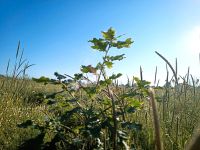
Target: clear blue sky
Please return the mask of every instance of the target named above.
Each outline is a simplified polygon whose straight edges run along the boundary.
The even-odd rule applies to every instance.
[[[43,75],[52,77],[54,72],[73,74],[79,72],[81,65],[95,64],[100,58],[99,53],[91,49],[88,40],[94,37],[101,37],[100,32],[112,27],[120,34],[126,33],[125,37],[131,37],[135,41],[131,48],[116,52],[119,53],[125,53],[127,58],[122,63],[116,63],[112,72],[121,72],[126,76],[139,76],[139,66],[143,66],[144,76],[145,79],[153,81],[154,76],[155,66],[158,66],[158,76],[164,80],[166,75],[165,70],[165,64],[154,52],[155,50],[166,56],[173,64],[176,57],[178,58],[179,66],[179,74],[184,75],[187,71],[187,67],[191,66],[191,72],[197,77],[199,77],[200,71],[200,66],[198,60],[198,54],[200,50],[200,0],[136,0],[58,0],[0,0],[0,73],[5,73],[7,61],[10,57],[13,64],[16,49],[19,39],[22,46],[25,50],[25,56],[30,63],[37,64],[28,70],[30,76],[38,77]]]

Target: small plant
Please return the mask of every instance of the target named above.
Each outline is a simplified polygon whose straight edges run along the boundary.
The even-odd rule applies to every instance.
[[[94,38],[88,42],[92,44],[91,48],[104,54],[102,58],[102,62],[98,62],[96,66],[88,65],[81,65],[81,73],[77,73],[72,76],[66,74],[62,75],[57,72],[55,74],[58,80],[50,80],[46,78],[34,79],[36,81],[40,82],[60,84],[63,90],[58,93],[53,94],[49,96],[44,100],[53,114],[53,118],[47,115],[44,125],[38,125],[33,123],[35,122],[30,120],[18,126],[24,128],[31,127],[39,130],[40,134],[33,139],[24,142],[19,148],[20,149],[33,147],[33,143],[42,149],[46,149],[50,147],[64,149],[123,149],[134,148],[134,132],[138,132],[142,129],[142,125],[134,121],[135,120],[131,117],[136,111],[141,109],[143,105],[143,101],[142,99],[148,96],[148,89],[150,82],[143,80],[139,80],[138,78],[134,78],[136,86],[129,85],[125,88],[121,85],[117,85],[117,79],[122,75],[121,73],[109,75],[107,74],[107,70],[112,68],[115,62],[123,60],[125,58],[125,54],[115,55],[117,56],[111,56],[109,52],[113,48],[120,49],[125,48],[129,48],[133,42],[131,38],[129,38],[123,41],[118,40],[121,36],[116,36],[115,29],[109,28],[106,32],[102,32],[102,38]],[[90,79],[86,74],[90,74],[96,77],[96,81]]]

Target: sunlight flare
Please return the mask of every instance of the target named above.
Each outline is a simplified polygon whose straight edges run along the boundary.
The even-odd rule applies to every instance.
[[[184,42],[186,43],[186,47],[189,52],[195,53],[199,53],[200,51],[200,25],[198,26],[196,26],[188,32],[187,32],[185,36],[185,40]]]

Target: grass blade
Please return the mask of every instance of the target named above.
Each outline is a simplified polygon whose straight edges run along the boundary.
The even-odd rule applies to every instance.
[[[177,86],[178,85],[178,81],[176,72],[170,63],[166,58],[156,51],[154,52],[163,59],[169,66],[172,71],[175,78],[175,82]]]

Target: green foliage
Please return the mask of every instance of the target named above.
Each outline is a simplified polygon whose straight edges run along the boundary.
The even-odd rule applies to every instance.
[[[38,83],[42,83],[46,84],[51,81],[50,80],[50,79],[46,77],[42,76],[41,77],[37,79],[38,78],[32,78],[32,80],[38,82]]]
[[[145,80],[140,80],[139,78],[135,77],[134,76],[134,81],[135,81],[138,88],[138,92],[140,93],[140,96],[145,97],[146,97],[150,94],[148,94],[148,89],[150,86],[150,82],[149,82]]]
[[[124,59],[125,58],[124,55],[126,54],[120,54],[122,55],[112,56],[106,56],[105,59],[109,61],[116,61],[116,60],[120,61]]]
[[[107,149],[126,148],[130,147],[126,142],[131,138],[131,134],[125,130],[136,130],[137,128],[135,123],[130,121],[125,123],[125,116],[134,113],[142,107],[143,103],[133,96],[127,96],[121,99],[120,99],[124,94],[117,93],[113,94],[113,82],[123,75],[120,73],[109,76],[106,75],[106,68],[110,69],[113,67],[114,61],[120,61],[125,58],[125,54],[122,54],[114,56],[108,56],[109,52],[112,47],[120,49],[129,47],[133,43],[130,38],[129,38],[124,41],[120,41],[116,40],[121,36],[116,37],[114,29],[110,28],[106,32],[102,32],[102,38],[94,38],[88,42],[93,43],[92,48],[105,53],[102,58],[103,62],[97,63],[96,67],[89,65],[81,65],[81,73],[74,74],[74,76],[66,75],[62,75],[57,72],[54,74],[59,82],[50,80],[43,77],[34,81],[53,83],[54,82],[61,84],[63,89],[62,93],[67,92],[70,98],[66,100],[66,98],[58,99],[56,95],[61,93],[55,93],[45,97],[50,110],[55,114],[54,118],[46,120],[46,124],[42,126],[36,125],[30,120],[18,126],[21,127],[25,127],[32,126],[32,127],[40,130],[40,134],[35,139],[40,147],[46,148],[50,145],[56,145],[61,142],[62,149],[69,147],[73,147],[74,149],[78,149],[84,146],[84,149],[101,149],[107,145]],[[60,140],[54,140],[54,137],[47,143],[41,143],[49,132],[53,133]],[[84,74],[91,73],[97,77],[97,82],[92,81]],[[140,82],[138,80],[138,87],[141,89],[145,87],[140,86]],[[107,139],[102,135],[106,135]],[[41,138],[39,141],[38,138]]]
[[[131,38],[129,38],[124,41],[117,41],[118,37],[115,36],[115,30],[111,28],[109,28],[108,31],[104,32],[102,32],[103,40],[102,38],[96,39],[98,38],[93,38],[93,39],[88,42],[90,42],[94,45],[91,46],[91,48],[104,52],[105,52],[111,47],[115,47],[119,49],[124,48],[129,48],[130,46],[133,42]],[[119,37],[121,37],[120,35]]]
[[[105,39],[106,40],[111,41],[115,39],[115,30],[113,28],[109,28],[107,32],[103,32],[102,30],[102,34]]]
[[[109,79],[114,80],[122,76],[122,74],[120,73],[116,74],[113,74],[113,75],[109,77]]]
[[[97,69],[93,67],[90,65],[86,66],[82,65],[81,70],[83,73],[94,73],[95,74],[97,70],[95,70]]]
[[[111,69],[113,66],[113,62],[105,61],[105,66],[106,64],[107,68]]]
[[[66,78],[66,77],[62,75],[57,72],[54,73],[54,74],[57,78],[59,81]]]
[[[94,45],[90,47],[92,48],[100,51],[101,51],[105,52],[108,45],[108,44],[105,40],[100,38],[101,39],[94,38],[93,39],[88,42],[90,42]]]
[[[133,42],[131,39],[132,38],[129,38],[124,41],[120,41],[114,42],[113,41],[112,46],[117,48],[119,49],[124,48],[129,48],[130,46]]]

